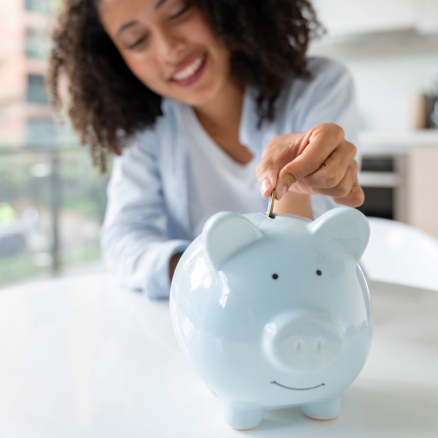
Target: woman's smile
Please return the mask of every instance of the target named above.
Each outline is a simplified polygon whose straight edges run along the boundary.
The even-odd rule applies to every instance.
[[[158,95],[186,103],[194,107],[217,106],[217,99],[221,99],[227,89],[234,91],[236,87],[230,73],[230,52],[222,40],[214,34],[197,4],[190,0],[101,0],[99,7],[99,16],[106,31],[119,51],[130,70],[139,80]]]
[[[180,65],[171,75],[170,80],[171,81],[178,86],[183,87],[187,87],[191,85],[197,81],[202,75],[205,70],[207,59],[207,55],[208,54],[204,53],[188,60]]]

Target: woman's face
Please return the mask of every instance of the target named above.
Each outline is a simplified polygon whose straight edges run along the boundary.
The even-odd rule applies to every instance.
[[[103,27],[114,43],[130,69],[136,77],[157,94],[184,102],[196,107],[201,106],[215,99],[221,92],[226,84],[230,82],[230,53],[223,43],[213,34],[204,17],[193,0],[101,0],[98,9]]]

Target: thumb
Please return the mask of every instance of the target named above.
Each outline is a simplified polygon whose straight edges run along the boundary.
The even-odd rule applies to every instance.
[[[282,168],[279,174],[277,184],[277,199],[280,200],[293,184],[294,184],[301,179],[304,178],[313,173],[320,167],[319,161],[314,160],[310,160],[305,154],[302,154]]]
[[[262,158],[256,169],[256,175],[259,181],[261,194],[265,197],[269,196],[277,184],[277,177],[281,167],[277,161],[277,163],[267,156]]]

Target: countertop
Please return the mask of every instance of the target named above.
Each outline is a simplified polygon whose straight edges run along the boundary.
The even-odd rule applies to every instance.
[[[307,418],[296,408],[268,412],[259,428],[244,432],[235,431],[222,422],[220,400],[206,388],[184,359],[176,343],[170,323],[167,301],[151,302],[139,294],[118,287],[112,278],[104,274],[91,274],[70,278],[38,282],[0,290],[0,437],[5,438],[138,438],[301,437],[348,438],[375,437],[438,437],[438,293],[422,290],[375,283],[370,284],[375,323],[374,339],[369,358],[361,375],[342,396],[340,416],[335,420],[317,421]]]
[[[438,130],[402,130],[398,131],[361,131],[359,135],[359,143],[362,154],[367,155],[380,155],[384,154],[397,155],[408,153],[412,148],[419,147],[438,147]]]

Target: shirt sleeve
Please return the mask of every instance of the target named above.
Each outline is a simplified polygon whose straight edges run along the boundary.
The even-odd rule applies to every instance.
[[[190,242],[185,240],[169,240],[166,234],[167,217],[165,211],[161,180],[156,153],[156,136],[150,131],[124,150],[122,156],[114,158],[114,165],[107,192],[108,196],[108,204],[101,234],[101,243],[104,260],[107,266],[124,286],[142,291],[151,299],[168,298],[170,290],[169,269],[169,261],[173,255],[186,249]]]
[[[293,103],[297,110],[295,120],[295,132],[304,132],[321,123],[334,123],[342,127],[345,133],[345,138],[357,147],[356,161],[361,165],[361,154],[358,145],[359,122],[354,81],[348,70],[341,63],[322,58],[309,58],[309,69],[312,75],[311,83],[306,86],[300,81],[298,87],[303,86],[302,91],[298,93],[298,100]],[[315,195],[311,199],[313,213],[315,218],[332,208],[339,206],[329,196]]]

